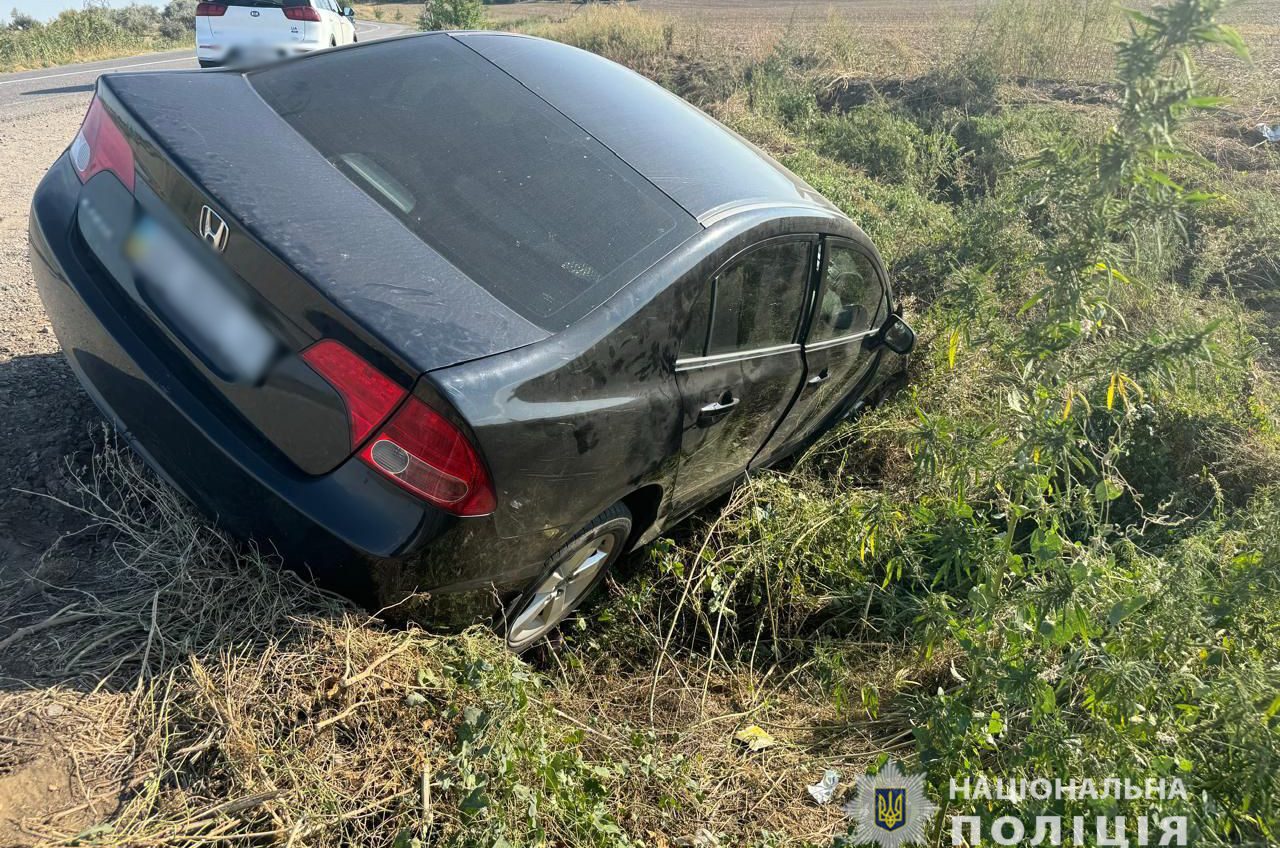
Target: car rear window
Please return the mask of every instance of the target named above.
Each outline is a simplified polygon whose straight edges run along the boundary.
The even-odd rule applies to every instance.
[[[431,247],[513,309],[548,330],[561,329],[593,309],[698,228],[691,217],[612,152],[489,61],[448,35],[431,35],[344,51],[255,71],[248,78],[265,101],[342,172]]]
[[[222,0],[221,5],[241,7],[262,8],[278,8],[308,6],[311,0]]]

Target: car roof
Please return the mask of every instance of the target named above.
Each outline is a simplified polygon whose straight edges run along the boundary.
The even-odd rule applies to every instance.
[[[745,139],[654,82],[614,62],[569,45],[521,34],[468,31],[426,34],[418,37],[451,37],[468,46],[528,88],[607,147],[705,226],[739,209],[771,205],[816,208],[844,215],[811,187]]]
[[[414,34],[323,51],[250,71],[109,74],[101,80],[168,156],[257,239],[421,372],[538,341],[569,326],[651,271],[663,277],[664,260],[698,235],[783,219],[824,232],[858,232],[856,226],[811,188],[733,132],[655,84],[612,62],[565,45],[518,35],[466,32]],[[520,213],[510,198],[555,201],[523,207],[526,234],[483,256],[449,242],[459,232],[471,232],[457,216],[425,216],[419,223],[360,186],[287,122],[311,103],[323,105],[350,133],[378,134],[386,123],[360,120],[361,109],[379,107],[366,76],[411,89],[413,79],[432,74],[461,52],[472,58],[456,70],[465,86],[483,80],[502,96],[473,99],[472,123],[458,122],[452,135],[439,103],[385,118],[402,121],[400,136],[427,120],[440,156],[476,142],[474,127],[483,124],[491,134],[478,138],[492,150],[485,173],[488,191],[469,191],[498,214]],[[509,263],[490,261],[538,244],[574,249],[584,241],[609,248],[589,257],[597,275],[569,257],[548,271],[562,283],[583,279],[582,288],[535,310],[526,300],[556,293],[517,256]],[[297,102],[272,106],[261,92],[274,74],[289,79]],[[631,185],[644,204],[670,214],[669,226],[637,214],[637,205],[619,199],[618,185]],[[524,138],[534,126],[551,126],[557,143],[528,146]],[[334,107],[333,89],[341,89],[354,104],[351,110]],[[542,174],[529,167],[553,155],[561,157]],[[411,73],[388,74],[397,61],[408,61]],[[344,152],[378,150],[372,143],[349,146]],[[591,215],[592,203],[607,205],[604,216]],[[423,165],[412,157],[402,157],[405,169]],[[464,171],[454,175],[460,184],[477,175]],[[560,208],[567,201],[583,206],[582,210]],[[470,229],[487,233],[484,221]]]

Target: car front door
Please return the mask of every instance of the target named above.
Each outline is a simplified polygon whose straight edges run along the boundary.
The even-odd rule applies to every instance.
[[[338,35],[337,39],[339,45],[352,43],[354,40],[354,21],[346,16],[343,12],[345,5],[350,0],[331,0],[334,4],[337,18],[337,29]]]
[[[694,305],[675,370],[683,405],[683,431],[674,505],[677,510],[696,504],[716,494],[742,473],[785,415],[803,376],[804,365],[798,335],[813,269],[816,237],[781,237],[762,242],[734,256],[705,285]]]
[[[800,393],[785,420],[753,465],[759,466],[786,455],[834,418],[851,411],[857,401],[859,388],[869,374],[877,355],[866,348],[866,340],[877,332],[890,312],[887,283],[873,258],[854,242],[827,237],[823,242],[821,279],[804,343],[805,377]]]

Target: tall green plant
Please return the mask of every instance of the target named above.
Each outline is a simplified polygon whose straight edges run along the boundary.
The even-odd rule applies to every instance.
[[[1180,230],[1188,207],[1205,201],[1209,195],[1184,188],[1169,176],[1168,165],[1189,155],[1176,138],[1177,129],[1189,113],[1218,103],[1197,93],[1192,48],[1221,42],[1243,55],[1245,48],[1237,33],[1214,20],[1223,0],[1180,0],[1147,14],[1131,12],[1131,36],[1118,48],[1118,74],[1122,97],[1118,118],[1095,148],[1083,147],[1078,140],[1065,141],[1033,162],[1032,207],[1039,213],[1043,248],[1037,260],[1046,282],[1023,309],[1032,315],[1009,354],[1020,365],[1008,398],[1022,438],[1018,470],[1024,486],[1010,498],[1014,516],[1046,495],[1070,495],[1076,471],[1084,471],[1103,504],[1119,494],[1105,467],[1122,447],[1125,415],[1131,395],[1141,395],[1143,379],[1165,375],[1178,361],[1206,354],[1210,328],[1178,337],[1131,338],[1111,296],[1116,286],[1132,285],[1129,275],[1141,261],[1145,233],[1171,224]]]
[[[1201,612],[1216,581],[1257,581],[1264,555],[1240,553],[1233,566],[1187,541],[1155,556],[1150,550],[1160,526],[1186,521],[1146,502],[1119,470],[1179,374],[1213,356],[1214,324],[1149,334],[1131,332],[1115,296],[1121,287],[1168,284],[1142,278],[1153,232],[1177,232],[1190,208],[1210,198],[1175,182],[1169,165],[1190,155],[1177,139],[1185,118],[1218,102],[1197,92],[1193,50],[1219,44],[1245,55],[1241,37],[1215,19],[1223,0],[1177,0],[1146,13],[1130,12],[1129,36],[1117,49],[1117,72],[1121,98],[1115,122],[1098,143],[1064,139],[1025,167],[1028,217],[1042,244],[1034,266],[1042,286],[1022,307],[1019,331],[991,341],[1004,366],[1006,416],[998,436],[1008,460],[991,475],[989,495],[955,478],[949,488],[967,493],[1002,553],[971,572],[967,604],[925,603],[933,647],[962,650],[953,668],[960,684],[928,701],[929,722],[918,734],[924,756],[948,776],[969,773],[1079,775],[1083,767],[1136,778],[1198,770],[1202,787],[1212,782],[1213,756],[1227,756],[1235,729],[1210,721],[1198,726],[1202,738],[1175,757],[1172,746],[1190,732],[1181,719],[1203,715],[1204,701],[1222,697],[1219,685],[1253,690],[1265,683],[1253,672],[1248,685],[1226,682],[1208,668],[1187,671],[1200,649],[1179,637],[1210,639],[1215,615]],[[1190,802],[1182,809],[1207,830],[1265,833],[1267,817],[1259,814],[1257,793],[1273,790],[1278,777],[1260,753],[1248,776],[1260,789],[1245,799],[1217,798],[1211,811]],[[941,453],[954,439],[937,439],[938,427],[923,415],[915,450],[920,467],[937,474],[970,472]],[[1203,540],[1226,533],[1225,525],[1209,525]],[[966,543],[969,551],[985,550],[981,541]],[[952,344],[968,328],[956,327]],[[1160,624],[1148,628],[1140,614]],[[1153,640],[1170,639],[1163,651]]]
[[[485,24],[485,17],[482,3],[478,0],[427,0],[419,19],[419,29],[425,31],[482,29]]]

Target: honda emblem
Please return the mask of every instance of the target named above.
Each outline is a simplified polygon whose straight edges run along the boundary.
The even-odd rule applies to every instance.
[[[199,219],[199,235],[218,252],[222,252],[225,248],[230,230],[224,220],[208,206],[206,205],[201,208]]]

